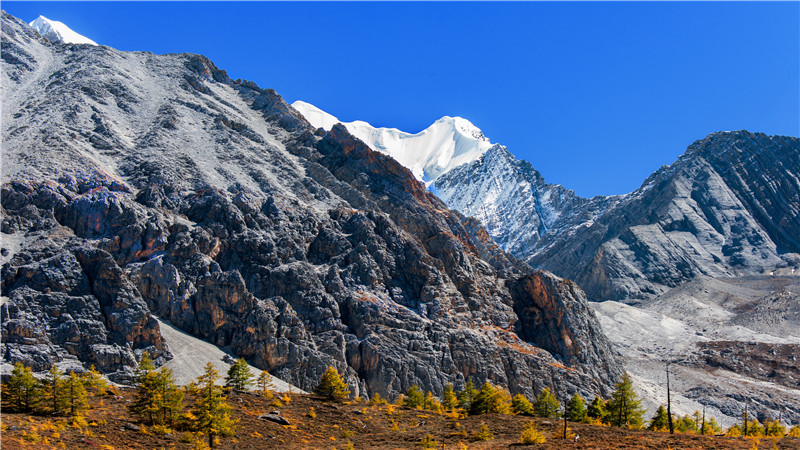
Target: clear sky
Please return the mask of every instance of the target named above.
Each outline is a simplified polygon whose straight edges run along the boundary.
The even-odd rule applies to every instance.
[[[40,14],[62,22],[96,42],[123,50],[146,50],[156,53],[189,52],[205,54],[234,78],[248,79],[279,92],[289,103],[301,98],[347,121],[358,119],[417,133],[443,115],[462,116],[473,122],[494,142],[506,145],[517,157],[530,161],[549,182],[559,183],[584,196],[626,193],[636,188],[654,170],[673,161],[694,141],[714,131],[742,129],[800,137],[800,3],[685,2],[387,3],[191,3],[3,2],[1,8],[29,23]]]

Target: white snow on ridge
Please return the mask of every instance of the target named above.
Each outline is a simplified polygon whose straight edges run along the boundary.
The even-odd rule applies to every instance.
[[[95,41],[77,33],[61,22],[48,19],[41,15],[29,24],[42,36],[52,42],[98,45]]]
[[[395,128],[377,128],[364,121],[342,122],[349,132],[375,150],[390,156],[412,171],[415,177],[429,185],[441,175],[456,167],[479,159],[492,145],[479,129],[465,118],[444,116],[423,131],[415,134],[404,132]],[[314,126],[328,130],[341,121],[334,116],[308,103],[298,100],[291,104]]]

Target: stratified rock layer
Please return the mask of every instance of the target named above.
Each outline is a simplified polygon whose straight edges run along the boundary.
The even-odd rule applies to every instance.
[[[202,56],[118,52],[107,47],[48,44],[15,18],[2,16],[3,101],[3,360],[35,363],[38,370],[56,361],[90,362],[124,380],[142,351],[169,358],[151,312],[185,331],[219,345],[308,391],[329,365],[338,368],[355,394],[393,395],[415,384],[438,393],[446,383],[489,380],[529,395],[546,386],[590,394],[606,393],[621,371],[581,290],[573,283],[545,273],[534,273],[502,252],[475,223],[448,209],[395,160],[371,150],[338,125],[328,132],[314,129],[273,91],[231,78]]]

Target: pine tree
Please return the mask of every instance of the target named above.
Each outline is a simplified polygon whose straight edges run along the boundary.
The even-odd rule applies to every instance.
[[[331,400],[340,400],[346,398],[350,395],[350,392],[336,369],[330,366],[322,376],[320,382],[314,390],[316,394],[323,396]]]
[[[88,409],[88,395],[84,385],[84,381],[77,375],[71,371],[66,379],[64,383],[64,395],[68,411],[71,417],[75,417],[80,416],[82,412]]]
[[[216,436],[229,436],[234,434],[236,421],[230,418],[230,408],[222,391],[216,384],[220,374],[210,361],[206,366],[204,374],[198,377],[199,392],[193,410],[194,420],[193,425],[195,429],[202,432],[208,436],[208,445],[213,449]]]
[[[21,363],[17,362],[12,370],[11,374],[6,385],[2,390],[3,396],[10,403],[11,409],[20,412],[30,412],[40,399],[40,390],[38,380],[33,376],[31,368],[25,366]]]
[[[567,404],[566,409],[567,419],[574,422],[581,422],[585,420],[587,414],[585,402],[583,398],[576,392],[570,399]]]
[[[661,404],[658,409],[652,418],[651,417],[650,423],[647,428],[654,431],[668,431],[669,425],[669,421],[665,407]]]
[[[444,388],[442,399],[442,406],[447,410],[451,411],[458,407],[458,400],[455,394],[453,387],[451,383],[447,383]]]
[[[600,422],[604,422],[607,414],[606,408],[606,404],[603,400],[596,396],[590,405],[587,410],[587,416],[595,420]]]
[[[532,416],[534,415],[533,405],[523,394],[518,394],[512,398],[512,404],[511,402],[512,411],[517,414]]]
[[[478,393],[471,379],[467,381],[467,382],[463,390],[458,394],[458,398],[460,407],[469,410],[471,405]]]
[[[537,397],[533,405],[535,415],[541,417],[555,419],[562,417],[559,411],[560,405],[557,399],[551,392],[549,388],[545,388]]]
[[[275,389],[272,376],[264,369],[259,375],[256,381],[259,391],[263,394],[267,393],[267,391]]]
[[[624,373],[621,381],[616,384],[612,397],[607,404],[608,418],[609,423],[613,426],[638,428],[642,425],[644,410],[640,405],[640,400],[633,389],[631,380],[629,375]]]
[[[248,386],[253,382],[254,377],[251,373],[248,364],[243,358],[238,358],[228,371],[225,380],[225,386],[231,388],[236,392],[244,392],[248,390]]]
[[[422,408],[424,401],[424,395],[417,385],[413,385],[405,392],[405,399],[403,405],[408,407],[415,408]]]
[[[41,384],[42,388],[43,400],[48,407],[50,408],[53,415],[59,415],[63,413],[65,406],[63,372],[58,369],[56,365],[52,365],[50,369]]]

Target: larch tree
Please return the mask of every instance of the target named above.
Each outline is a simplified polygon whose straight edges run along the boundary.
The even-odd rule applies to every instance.
[[[419,389],[418,385],[413,385],[406,391],[403,406],[414,408],[422,408],[424,403],[424,395],[423,391]]]
[[[84,380],[73,372],[71,371],[64,381],[64,396],[68,412],[71,417],[77,417],[89,407],[88,402],[88,394],[84,384]]]
[[[585,402],[583,398],[576,392],[570,399],[567,403],[565,413],[568,420],[575,422],[582,422],[586,418],[587,412]]]
[[[41,383],[42,389],[42,399],[45,405],[50,408],[53,415],[58,415],[62,414],[65,408],[64,387],[63,373],[54,363]]]
[[[533,405],[535,415],[545,418],[557,419],[561,417],[560,410],[560,405],[557,399],[551,392],[549,388],[546,388],[538,394]]]
[[[81,378],[88,392],[101,395],[106,393],[108,385],[107,381],[99,371],[98,372],[93,364],[89,370],[81,375]]]
[[[217,386],[216,382],[219,378],[219,373],[210,361],[206,366],[204,374],[196,378],[199,390],[193,410],[195,419],[193,424],[195,429],[205,434],[208,438],[208,445],[213,449],[217,436],[231,436],[235,431],[235,420],[231,419],[230,414],[231,409],[221,388]]]
[[[451,383],[447,383],[444,388],[442,399],[442,406],[447,410],[451,411],[458,407],[458,400],[455,394],[453,387]]]
[[[478,392],[469,408],[468,413],[474,415],[494,413],[501,414],[511,414],[511,398],[509,393],[504,389],[500,387],[496,387],[487,381]]]
[[[596,421],[597,422],[604,422],[607,414],[606,406],[606,402],[605,402],[597,396],[595,397],[590,405],[587,409],[587,416]]]
[[[146,423],[163,425],[172,424],[183,406],[183,394],[176,384],[172,370],[166,367],[162,367],[156,371],[148,355],[145,351],[137,369],[135,385],[136,389],[134,400],[129,407],[131,413],[138,417]]]
[[[474,385],[473,381],[470,378],[467,382],[463,390],[458,393],[458,399],[460,407],[466,409],[464,410],[469,410],[473,401],[478,394],[478,392]]]
[[[350,394],[350,392],[347,388],[347,386],[336,369],[331,366],[330,365],[321,378],[319,384],[315,387],[314,392],[315,393],[331,400],[339,400],[347,398]]]
[[[272,376],[264,369],[259,375],[256,381],[259,390],[262,395],[266,393],[266,392],[275,388]]]
[[[243,358],[238,358],[228,371],[225,380],[225,386],[230,388],[237,392],[245,392],[252,383],[254,378],[247,363]]]
[[[642,427],[644,410],[638,397],[633,388],[631,378],[626,372],[619,383],[617,383],[611,399],[607,402],[608,419],[609,423],[613,426],[636,428]]]
[[[135,373],[135,386],[136,390],[133,401],[128,407],[131,413],[140,419],[149,424],[157,423],[157,419],[161,410],[161,406],[158,398],[159,392],[158,385],[158,379],[153,362],[150,358],[148,352],[143,352]]]
[[[521,394],[516,394],[512,399],[511,405],[512,411],[516,414],[532,416],[534,415],[533,405],[525,396]]]
[[[668,431],[669,427],[669,421],[666,409],[665,409],[664,405],[660,405],[658,409],[654,415],[651,419],[649,424],[647,428],[654,431]]]
[[[20,412],[30,412],[40,400],[40,393],[39,382],[33,375],[31,368],[17,362],[14,367],[6,384],[2,390],[3,396],[9,403],[10,409]]]
[[[157,419],[160,424],[173,424],[177,416],[183,408],[184,393],[178,387],[171,369],[162,366],[156,373],[155,380],[155,386],[157,394],[156,402],[159,408]]]

